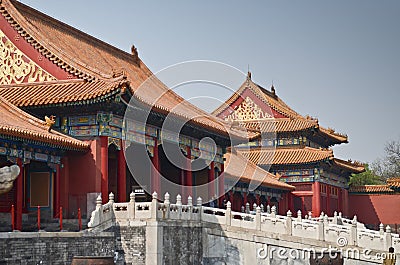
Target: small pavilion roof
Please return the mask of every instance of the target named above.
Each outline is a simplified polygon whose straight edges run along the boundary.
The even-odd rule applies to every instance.
[[[269,187],[277,189],[291,190],[295,190],[295,187],[286,183],[279,181],[279,176],[274,175],[267,171],[259,167],[252,162],[247,159],[239,153],[226,153],[224,157],[226,158],[225,165],[225,176],[230,177],[235,179],[239,179],[244,182],[249,182],[254,181],[265,187]]]
[[[72,150],[85,151],[89,149],[89,144],[65,135],[54,130],[48,131],[48,127],[45,122],[23,111],[0,96],[0,138],[1,136],[22,141],[31,141],[67,150]]]
[[[252,81],[249,76],[236,92],[221,105],[211,113],[218,116],[235,102],[244,93],[246,89],[250,89],[256,97],[267,105],[273,110],[281,114],[287,118],[262,119],[254,121],[243,122],[245,126],[253,129],[256,128],[261,132],[289,132],[300,131],[312,128],[315,128],[317,133],[328,140],[331,145],[343,143],[348,143],[348,136],[341,134],[330,128],[319,127],[318,120],[307,116],[305,117],[301,115],[288,106],[280,97],[278,97],[274,89],[270,91]]]

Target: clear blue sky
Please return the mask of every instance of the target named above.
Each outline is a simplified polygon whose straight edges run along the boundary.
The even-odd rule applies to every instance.
[[[336,157],[370,162],[383,155],[385,141],[400,138],[400,124],[398,116],[400,112],[400,1],[204,1],[79,1],[75,0],[65,1],[23,0],[26,4],[124,50],[129,51],[132,44],[136,46],[142,59],[152,71],[156,72],[172,64],[195,59],[213,60],[226,63],[246,72],[249,64],[255,82],[266,87],[273,81],[278,95],[300,114],[317,117],[322,125],[348,134],[350,143],[334,147]],[[222,92],[216,93],[222,99],[230,95]],[[190,91],[182,91],[186,97],[191,97]]]

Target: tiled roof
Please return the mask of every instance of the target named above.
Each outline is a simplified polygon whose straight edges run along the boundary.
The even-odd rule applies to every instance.
[[[368,185],[352,186],[350,187],[349,192],[354,193],[396,193],[400,187],[400,177],[396,177],[394,178],[389,178],[386,180],[387,184],[381,185]]]
[[[334,129],[330,128],[325,128],[320,126],[319,129],[320,132],[328,137],[332,138],[336,140],[336,143],[347,143],[348,141],[348,137],[347,135],[336,132],[335,131]]]
[[[83,151],[89,149],[89,145],[86,143],[60,133],[54,130],[48,131],[48,127],[45,122],[32,116],[13,105],[0,96],[0,135],[25,140],[29,140],[56,147],[68,150],[78,150]]]
[[[313,163],[333,158],[333,151],[328,149],[329,150],[318,149],[307,147],[301,148],[279,148],[275,149],[271,148],[255,148],[240,150],[238,150],[242,155],[254,163],[258,165],[279,165],[300,164]]]
[[[235,179],[239,179],[244,182],[249,182],[254,181],[256,184],[260,182],[262,186],[288,190],[294,190],[295,187],[285,183],[278,180],[276,176],[261,168],[256,165],[238,153],[226,153],[224,157],[226,158],[225,165],[225,176],[230,177]]]
[[[337,166],[347,170],[353,173],[360,173],[365,171],[365,165],[359,162],[355,162],[342,160],[337,158],[333,158],[333,163]]]
[[[0,5],[0,12],[14,28],[24,38],[44,56],[63,69],[79,78],[94,82],[93,87],[100,91],[92,91],[92,95],[99,95],[103,92],[104,86],[98,83],[100,79],[107,83],[111,83],[116,75],[126,76],[129,88],[134,96],[148,104],[161,113],[173,113],[194,123],[224,135],[228,135],[241,138],[254,137],[254,133],[249,134],[241,129],[231,128],[230,124],[218,118],[213,117],[186,101],[171,90],[156,78],[149,78],[154,75],[140,59],[135,51],[135,56],[110,45],[25,5],[17,1],[11,0],[1,0]],[[51,97],[57,97],[57,93],[52,86],[43,86],[46,90],[36,95],[34,101],[46,104]],[[69,100],[79,100],[84,97],[81,93],[71,90]],[[138,89],[145,81],[145,87]]]
[[[240,97],[246,89],[250,89],[258,98],[270,107],[270,108],[287,117],[289,119],[280,121],[278,117],[275,128],[277,132],[288,132],[308,129],[314,126],[319,129],[317,132],[322,134],[322,136],[328,138],[332,144],[346,143],[348,140],[346,135],[340,134],[329,128],[327,129],[318,125],[318,120],[308,117],[310,116],[305,117],[299,114],[288,106],[285,102],[276,95],[276,93],[270,91],[253,82],[249,77],[235,93],[222,104],[222,105],[211,113],[218,116]],[[268,123],[261,126],[259,130],[271,130],[273,125]],[[293,129],[288,128],[293,125]],[[260,122],[264,124],[264,121]]]
[[[260,131],[261,133],[278,132],[291,132],[300,131],[312,128],[318,128],[318,123],[314,120],[298,119],[280,118],[268,120],[252,121],[246,121],[242,123],[244,127],[254,130]]]
[[[400,177],[396,177],[398,178],[391,178],[387,179],[387,182],[388,186],[392,187],[390,188],[399,189],[400,187]]]
[[[349,192],[354,193],[390,193],[395,192],[388,186],[390,185],[363,185],[361,186],[352,186],[350,187]]]
[[[121,78],[117,78],[110,81],[99,80],[90,82],[81,79],[77,80],[70,80],[41,83],[16,84],[0,86],[0,96],[4,97],[13,104],[20,107],[55,104],[79,101],[94,99],[117,91],[121,86],[129,84],[125,79]]]

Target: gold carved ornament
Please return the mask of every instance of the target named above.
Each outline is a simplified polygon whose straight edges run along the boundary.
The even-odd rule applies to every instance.
[[[242,121],[257,120],[262,119],[273,118],[273,116],[272,115],[268,113],[263,111],[251,98],[247,97],[246,97],[244,101],[229,115],[225,118],[225,120],[230,121]]]
[[[13,84],[11,83],[19,84],[25,81],[29,83],[36,82],[42,82],[47,81],[56,80],[54,77],[44,70],[39,67],[36,63],[31,60],[20,51],[7,37],[0,29],[0,58],[1,62],[0,69],[0,84]]]

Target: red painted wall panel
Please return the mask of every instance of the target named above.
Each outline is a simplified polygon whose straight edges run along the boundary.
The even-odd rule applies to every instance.
[[[100,144],[98,140],[89,141],[91,147],[90,151],[83,155],[76,154],[69,157],[69,215],[75,216],[79,207],[84,214],[86,211],[86,203],[87,205],[86,197],[86,193],[101,192],[101,174],[100,170],[101,166],[100,155]]]
[[[349,204],[350,218],[357,214],[357,218],[361,223],[377,225],[381,223],[386,224],[400,224],[400,195],[389,195],[385,194],[379,195],[365,194],[367,195],[349,195]]]

